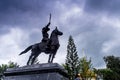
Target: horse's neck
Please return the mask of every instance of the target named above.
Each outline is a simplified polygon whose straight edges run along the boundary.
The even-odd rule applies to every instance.
[[[54,34],[51,34],[50,39],[54,38],[58,39],[58,36]]]
[[[58,35],[54,34],[54,32],[52,32],[50,38],[52,41],[53,39],[58,41]]]

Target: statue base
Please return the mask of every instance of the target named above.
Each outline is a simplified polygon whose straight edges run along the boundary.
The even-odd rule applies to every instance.
[[[4,80],[69,80],[68,77],[68,76],[66,72],[63,67],[56,63],[46,63],[42,64],[38,64],[26,66],[21,67],[17,68],[11,68],[7,69],[7,70],[4,74],[5,78],[4,76]]]

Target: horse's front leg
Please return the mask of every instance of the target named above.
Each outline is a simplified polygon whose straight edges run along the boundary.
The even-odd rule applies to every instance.
[[[53,59],[55,58],[55,54],[52,54],[51,61],[49,62],[53,63]]]
[[[48,63],[52,62],[50,61],[51,59],[51,52],[49,55]]]
[[[57,50],[57,49],[53,52],[52,53],[51,61],[50,61],[52,64],[54,57],[55,59],[55,57]]]

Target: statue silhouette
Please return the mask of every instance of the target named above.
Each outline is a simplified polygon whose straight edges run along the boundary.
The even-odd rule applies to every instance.
[[[48,38],[48,34],[47,33],[48,29],[45,27],[46,32],[44,33],[43,34],[44,37],[43,38],[41,42],[33,45],[31,45],[28,47],[18,55],[21,55],[29,51],[30,50],[31,50],[31,54],[27,63],[27,65],[32,65],[37,57],[38,57],[41,52],[43,52],[47,54],[49,54],[49,56],[48,63],[52,63],[57,51],[59,47],[60,46],[58,37],[59,35],[63,35],[63,33],[57,29],[57,26],[52,32],[49,40],[48,41],[50,42],[46,42]],[[48,50],[46,46],[49,44],[48,48],[49,46],[49,48]]]

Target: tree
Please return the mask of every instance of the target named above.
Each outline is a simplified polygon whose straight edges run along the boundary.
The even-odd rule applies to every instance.
[[[89,60],[88,61],[86,57],[84,57],[80,59],[80,68],[81,66],[80,71],[81,77],[85,79],[86,80],[91,79],[94,75],[95,77],[95,75],[92,69],[91,59]]]
[[[119,73],[120,73],[120,57],[108,56],[103,58],[105,59],[104,60],[108,69],[109,67],[110,69]]]
[[[120,80],[120,75],[119,77],[120,71],[120,57],[111,56],[108,56],[104,57],[104,60],[108,69],[109,69],[113,72],[111,73],[115,75],[111,75],[109,78],[109,79],[114,80]]]
[[[97,75],[98,79],[101,78],[104,80],[118,80],[116,79],[115,79],[113,71],[109,69],[94,69],[94,70]]]
[[[75,76],[75,75],[79,73],[79,66],[80,68],[79,63],[79,59],[76,48],[74,41],[72,37],[73,36],[70,36],[68,41],[67,50],[67,54],[65,64],[64,66],[67,71],[68,71],[68,76],[69,74],[70,78],[69,80],[74,80]]]
[[[16,63],[9,61],[8,64],[8,68],[15,68],[20,66]]]
[[[16,63],[10,61],[10,62],[7,63],[9,64],[4,64],[0,65],[0,80],[2,79],[3,75],[4,71],[5,72],[7,68],[11,68],[18,67],[20,66]]]

